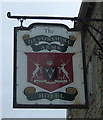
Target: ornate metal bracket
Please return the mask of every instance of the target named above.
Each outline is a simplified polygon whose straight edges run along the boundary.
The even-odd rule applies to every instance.
[[[98,48],[95,50],[95,53],[100,59],[103,59],[103,38],[100,40],[100,42],[96,38],[89,29],[88,27],[90,27],[103,36],[103,33],[97,29],[95,27],[89,24],[88,22],[83,20],[81,22],[84,23],[88,32],[92,37],[95,42],[98,45]],[[87,27],[87,26],[89,26]]]
[[[21,27],[23,27],[23,20],[30,19],[41,19],[50,20],[48,19],[55,20],[70,20],[76,22],[74,21],[79,21],[87,26],[88,26],[87,29],[90,34],[93,38],[96,43],[99,47],[100,51],[98,49],[97,52],[98,50],[97,54],[101,57],[100,58],[102,58],[101,55],[102,57],[103,51],[103,47],[101,42],[98,42],[98,41],[95,37],[90,31],[88,28],[89,27],[90,27],[103,36],[103,33],[90,24],[89,21],[92,21],[103,22],[103,19],[99,19],[89,18],[91,19],[86,18],[72,17],[57,17],[43,16],[12,16],[10,12],[8,12],[7,15],[7,17],[12,19],[16,19],[20,20],[21,24],[20,28]]]
[[[9,13],[8,11],[7,16],[8,18],[17,19],[25,19],[23,20],[30,19],[43,19],[48,20],[49,19],[54,20],[52,19],[57,20],[68,20],[75,21],[79,21],[83,19],[84,20],[85,19],[87,21],[94,21],[103,22],[103,19],[93,19],[95,18],[91,19],[86,18],[72,17],[57,17],[43,16],[12,16],[10,11]]]

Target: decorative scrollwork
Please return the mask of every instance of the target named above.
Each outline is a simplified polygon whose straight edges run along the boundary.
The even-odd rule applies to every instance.
[[[103,59],[103,53],[100,48],[96,49],[95,55],[96,54],[100,59]]]
[[[103,47],[103,38],[101,38],[100,43]]]
[[[101,59],[103,59],[103,51],[99,48],[97,48],[95,52],[96,55]],[[101,38],[100,43],[102,47],[103,45],[103,38]]]

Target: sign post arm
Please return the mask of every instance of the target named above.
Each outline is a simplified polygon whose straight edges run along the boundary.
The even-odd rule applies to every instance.
[[[48,20],[49,19],[54,20],[52,19],[57,20],[65,20],[78,21],[84,20],[87,21],[92,21],[103,22],[103,19],[90,18],[90,19],[85,18],[73,17],[60,17],[46,16],[12,16],[10,11],[9,13],[8,11],[7,16],[8,18],[15,19],[47,19]]]

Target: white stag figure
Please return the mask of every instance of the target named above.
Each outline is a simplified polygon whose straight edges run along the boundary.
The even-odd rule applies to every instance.
[[[35,70],[32,72],[32,81],[34,81],[33,78],[35,77],[39,79],[38,72],[41,71],[41,68],[39,64],[38,63],[38,59],[36,63],[35,64],[32,60],[32,64],[33,62],[34,66],[36,66]]]
[[[60,67],[58,67],[59,69],[59,75],[62,71],[63,73],[63,77],[61,77],[61,79],[62,81],[65,77],[68,78],[69,83],[70,81],[69,74],[66,70],[65,67],[69,61],[69,58],[66,63],[62,61],[64,60],[61,59],[61,63],[62,63]]]

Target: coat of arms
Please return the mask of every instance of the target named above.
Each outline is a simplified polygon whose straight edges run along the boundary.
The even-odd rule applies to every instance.
[[[49,91],[53,91],[61,87],[67,85],[65,84],[69,84],[73,82],[73,72],[72,59],[72,55],[73,57],[74,53],[61,53],[63,54],[59,53],[24,53],[27,55],[28,63],[28,69],[27,67],[28,71],[28,81],[40,87]]]

